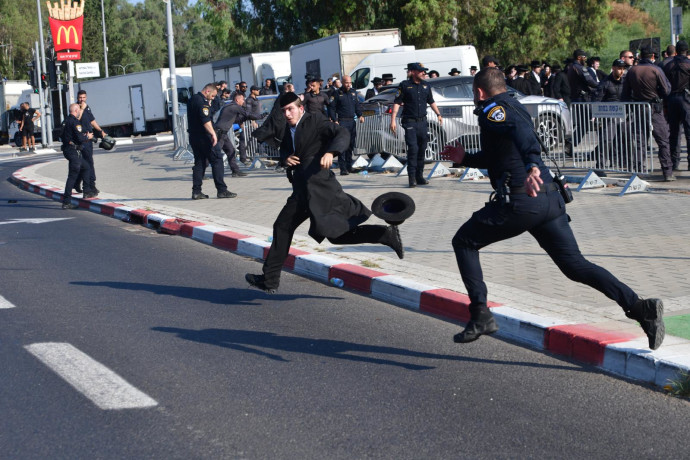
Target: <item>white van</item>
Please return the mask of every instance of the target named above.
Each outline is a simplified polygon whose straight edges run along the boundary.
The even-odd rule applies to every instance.
[[[383,49],[381,53],[373,53],[363,59],[350,74],[353,85],[362,99],[367,90],[373,86],[372,81],[374,77],[380,77],[384,74],[392,74],[396,84],[407,78],[406,68],[408,63],[419,62],[425,67],[439,72],[440,76],[448,76],[451,69],[457,68],[462,76],[470,76],[470,66],[480,67],[478,57],[475,47],[470,45],[416,50],[414,46],[397,46]]]

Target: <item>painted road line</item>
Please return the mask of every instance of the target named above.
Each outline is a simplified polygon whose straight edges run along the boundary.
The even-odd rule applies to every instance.
[[[26,349],[100,408],[105,410],[116,409],[150,408],[159,404],[147,395],[135,388],[114,372],[71,345],[67,343],[37,343],[25,346]]]
[[[5,297],[0,296],[0,309],[4,309],[15,308],[15,305],[10,302],[4,298]]]

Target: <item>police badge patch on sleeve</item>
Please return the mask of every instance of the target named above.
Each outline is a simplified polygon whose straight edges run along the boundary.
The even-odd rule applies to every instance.
[[[501,106],[495,106],[495,107],[491,109],[487,116],[488,119],[494,122],[504,122],[506,117],[506,113],[503,107]]]
[[[79,123],[79,125],[76,125],[76,127],[77,131],[81,133],[82,131],[82,127]]]
[[[209,116],[209,108],[207,107],[203,107],[202,110],[203,115],[205,116]]]

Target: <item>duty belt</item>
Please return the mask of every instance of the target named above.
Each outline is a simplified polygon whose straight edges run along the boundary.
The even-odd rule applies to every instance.
[[[557,185],[552,182],[541,186],[537,193],[545,193],[548,191],[557,191],[558,189]],[[510,187],[510,195],[521,194],[525,194],[527,191],[526,187],[522,186],[518,187]]]
[[[404,117],[402,118],[402,122],[415,122],[426,121],[426,116],[424,116],[422,117],[417,118],[411,117]]]

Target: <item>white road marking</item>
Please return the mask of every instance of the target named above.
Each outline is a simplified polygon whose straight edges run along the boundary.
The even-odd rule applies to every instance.
[[[156,406],[158,403],[147,395],[134,387],[117,374],[68,343],[38,343],[25,346],[26,349],[100,408],[105,410],[114,409],[148,408]]]
[[[72,216],[67,218],[36,218],[14,219],[10,219],[6,221],[0,221],[0,225],[25,223],[32,224],[39,224],[46,223],[63,220],[72,219]]]
[[[15,305],[10,302],[0,295],[0,309],[4,309],[15,308]]]

